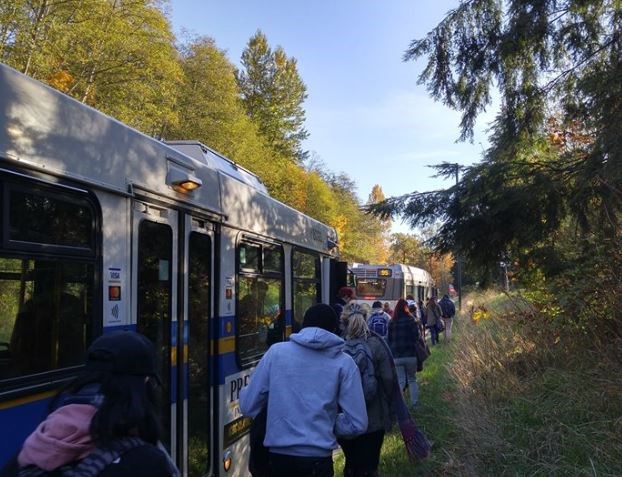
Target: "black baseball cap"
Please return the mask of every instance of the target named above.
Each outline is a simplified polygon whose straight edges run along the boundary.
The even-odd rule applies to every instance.
[[[306,311],[303,318],[302,328],[311,327],[318,327],[330,332],[334,333],[337,328],[338,316],[334,309],[330,305],[320,303],[311,306]]]
[[[114,331],[98,337],[90,346],[87,351],[86,362],[86,370],[91,371],[100,371],[136,376],[147,376],[155,378],[157,382],[161,383],[158,373],[155,347],[151,341],[142,334],[132,331]]]

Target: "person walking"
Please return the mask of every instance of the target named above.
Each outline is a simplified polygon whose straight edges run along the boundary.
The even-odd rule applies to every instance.
[[[375,301],[372,305],[372,312],[367,319],[367,324],[369,329],[377,334],[386,340],[388,337],[388,328],[391,317],[384,311],[382,303],[379,301]]]
[[[396,376],[393,369],[392,356],[382,338],[376,333],[368,329],[365,316],[366,312],[364,308],[356,304],[350,304],[345,307],[342,317],[345,327],[345,351],[354,357],[362,376],[363,388],[369,390],[366,394],[366,407],[368,418],[368,426],[364,434],[353,438],[340,438],[338,441],[345,455],[344,477],[377,477],[381,450],[384,439],[385,433],[391,429],[393,420],[392,399]],[[369,367],[373,368],[373,378],[368,378]],[[369,354],[369,358],[360,359],[363,354]],[[382,311],[381,305],[376,308]]]
[[[416,379],[417,365],[416,343],[419,338],[419,328],[413,316],[408,310],[408,303],[403,299],[399,299],[394,310],[394,316],[389,325],[388,342],[394,359],[399,385],[403,392],[408,388],[412,406],[415,407],[418,401],[418,388]]]
[[[421,326],[423,337],[425,341],[425,331],[427,327],[427,316],[426,311],[423,300],[420,299],[417,301],[417,305],[420,312]]]
[[[427,326],[431,333],[431,337],[432,345],[436,345],[438,342],[438,335],[441,322],[442,311],[437,302],[435,296],[431,296],[428,301],[426,306]]]
[[[70,475],[112,477],[144,475],[159,477],[178,477],[179,473],[160,441],[160,426],[156,413],[155,387],[158,381],[155,347],[144,335],[130,331],[119,331],[105,334],[94,341],[88,349],[84,371],[61,391],[51,402],[49,414],[27,438],[13,463],[17,469],[14,475],[27,476],[46,475],[51,471],[56,475]]]
[[[343,332],[342,325],[340,319],[343,312],[344,307],[353,300],[355,299],[355,293],[354,289],[350,287],[344,286],[339,289],[336,299],[332,306],[336,314],[337,319],[337,323],[336,334],[342,336]]]
[[[334,476],[332,454],[337,445],[336,436],[355,436],[366,431],[368,424],[366,408],[359,370],[351,357],[343,353],[344,341],[335,334],[337,318],[334,308],[325,304],[312,305],[305,313],[301,331],[290,335],[289,341],[273,344],[260,361],[252,375],[249,385],[241,390],[239,403],[242,414],[254,418],[265,409],[267,410],[266,432],[263,444],[269,449],[270,471],[272,477],[330,477]]]
[[[453,320],[456,311],[455,306],[453,302],[446,293],[439,302],[439,305],[442,311],[442,317],[444,324],[444,337],[445,341],[449,341],[451,339],[451,335]]]

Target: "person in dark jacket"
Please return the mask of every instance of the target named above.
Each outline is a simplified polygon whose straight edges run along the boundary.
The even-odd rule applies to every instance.
[[[378,475],[380,455],[385,433],[391,429],[394,418],[392,403],[393,390],[396,378],[389,349],[381,336],[367,328],[366,317],[367,313],[364,307],[356,304],[349,304],[344,310],[342,318],[346,325],[345,330],[346,349],[350,343],[365,342],[371,356],[376,385],[374,392],[366,398],[366,407],[368,418],[368,426],[364,434],[353,438],[342,438],[338,440],[346,459],[344,470],[344,477],[374,477]]]
[[[451,335],[453,320],[456,311],[455,306],[453,302],[446,293],[439,302],[439,305],[442,311],[442,317],[444,324],[444,331],[445,341],[449,341],[451,339]]]
[[[340,319],[342,315],[345,306],[353,300],[355,299],[355,293],[354,289],[350,287],[344,286],[339,289],[336,299],[332,306],[337,316],[336,331],[337,336],[343,336],[343,326]]]
[[[418,388],[416,379],[417,363],[417,357],[415,345],[420,336],[419,332],[419,328],[413,315],[409,312],[406,300],[400,299],[396,305],[393,318],[389,324],[388,343],[391,350],[396,368],[398,381],[401,389],[405,391],[407,387],[409,390],[411,403],[414,408],[417,405],[418,397]]]
[[[155,387],[158,380],[155,347],[145,336],[131,331],[119,331],[106,334],[96,339],[88,349],[84,372],[72,382],[53,399],[50,408],[50,413],[45,419],[25,441],[17,457],[20,475],[36,475],[58,470],[61,476],[65,469],[80,470],[80,475],[107,477],[134,477],[141,475],[160,477],[175,477],[180,474],[160,442],[160,425],[157,419],[155,401]]]
[[[438,344],[438,337],[439,329],[441,324],[442,311],[436,300],[436,296],[431,296],[428,300],[426,307],[427,325],[431,332],[431,339],[432,345]]]

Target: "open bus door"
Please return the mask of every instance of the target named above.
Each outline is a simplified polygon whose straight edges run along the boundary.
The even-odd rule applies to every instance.
[[[350,272],[347,265],[347,262],[342,262],[335,259],[330,259],[330,295],[329,300],[331,304],[334,301],[340,288],[346,286],[352,286],[349,282],[349,276]]]
[[[357,286],[357,278],[353,271],[349,268],[347,270],[347,286],[352,288],[356,290]]]

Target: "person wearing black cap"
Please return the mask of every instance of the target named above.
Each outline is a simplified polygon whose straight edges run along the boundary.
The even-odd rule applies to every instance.
[[[155,387],[158,381],[155,348],[145,336],[131,331],[118,331],[105,334],[94,341],[88,349],[84,372],[61,391],[51,402],[49,415],[25,441],[16,459],[20,476],[44,475],[48,472],[58,471],[60,476],[66,472],[71,475],[109,477],[146,475],[160,477],[178,476],[179,472],[159,442],[160,428],[155,409]]]
[[[350,356],[343,353],[344,341],[335,334],[337,317],[333,308],[325,304],[315,304],[306,311],[301,331],[290,335],[289,341],[273,344],[260,361],[252,375],[249,385],[242,389],[239,402],[241,413],[254,418],[267,408],[266,434],[263,443],[269,449],[270,473],[272,477],[308,476],[325,477],[333,476],[332,451],[337,448],[336,436],[352,436],[362,434],[367,429],[368,421],[360,374],[356,365]]]

